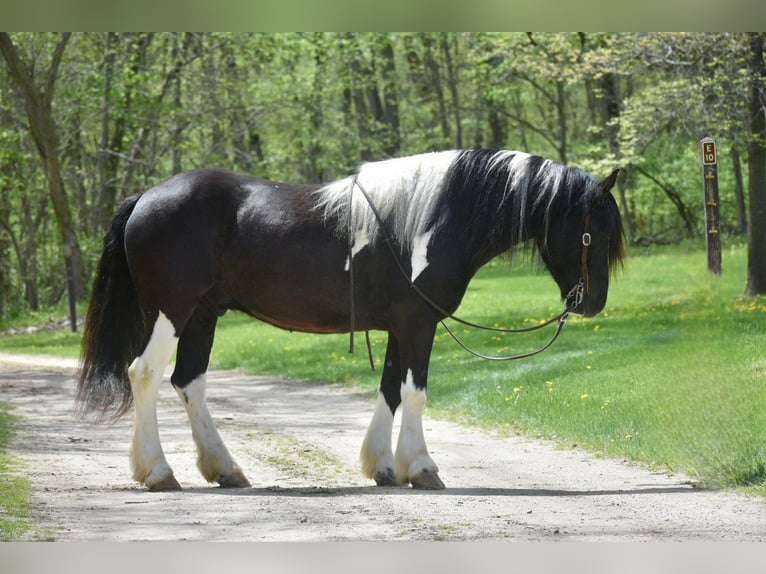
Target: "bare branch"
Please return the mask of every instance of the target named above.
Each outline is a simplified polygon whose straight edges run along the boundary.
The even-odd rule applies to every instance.
[[[51,59],[51,63],[48,69],[44,86],[44,91],[43,95],[49,104],[52,99],[59,68],[63,55],[65,49],[68,42],[71,37],[71,32],[63,32],[60,37],[55,48]]]

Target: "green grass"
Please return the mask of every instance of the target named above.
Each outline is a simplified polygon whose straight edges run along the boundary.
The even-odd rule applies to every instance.
[[[80,348],[81,332],[72,333],[68,327],[64,329],[58,329],[27,334],[19,334],[11,336],[0,337],[0,352],[12,354],[38,354],[77,359],[80,355]]]
[[[7,446],[14,434],[14,418],[10,411],[11,407],[4,403],[0,403],[0,541],[11,541],[20,539],[22,535],[28,531],[30,527],[28,522],[30,509],[30,484],[28,479],[19,475],[17,463],[7,455]]]
[[[746,278],[746,250],[741,245],[724,251],[722,278],[707,273],[705,251],[684,247],[664,248],[651,253],[635,250],[624,273],[613,281],[606,310],[595,319],[572,318],[556,344],[548,352],[530,359],[508,363],[489,363],[467,356],[439,327],[430,368],[429,413],[482,426],[554,439],[566,446],[576,444],[593,451],[685,472],[709,487],[749,486],[766,496],[766,297],[750,298],[743,295]],[[229,314],[219,322],[211,368],[240,368],[248,372],[277,375],[297,379],[348,382],[359,385],[374,395],[380,373],[369,373],[363,335],[356,336],[357,354],[348,355],[348,335],[305,335],[278,330],[238,314]],[[470,286],[458,315],[481,323],[508,326],[527,325],[560,312],[557,289],[548,274],[497,262],[483,269]],[[536,348],[551,334],[501,335],[459,327],[457,331],[469,344],[491,354],[516,353]],[[0,351],[43,352],[77,356],[77,337],[63,332],[0,339]],[[372,332],[373,350],[379,369],[385,350],[385,334]]]

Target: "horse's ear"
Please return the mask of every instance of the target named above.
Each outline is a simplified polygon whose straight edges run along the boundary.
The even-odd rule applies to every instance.
[[[617,167],[619,168],[614,169],[612,173],[600,182],[599,186],[601,190],[604,194],[608,193],[614,186],[621,171],[621,168]]]

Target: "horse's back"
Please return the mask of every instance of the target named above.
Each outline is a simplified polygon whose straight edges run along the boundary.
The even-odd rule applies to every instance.
[[[126,226],[125,247],[131,274],[144,306],[174,315],[183,323],[187,315],[203,298],[215,309],[237,308],[258,316],[272,316],[270,310],[289,293],[299,290],[294,299],[302,301],[317,290],[327,270],[323,259],[317,257],[317,251],[330,251],[338,269],[327,290],[336,291],[345,286],[343,270],[344,247],[314,212],[311,192],[318,187],[279,183],[222,170],[200,169],[181,173],[153,187],[141,196]],[[282,283],[280,278],[293,277],[289,284]]]
[[[236,173],[214,169],[199,169],[179,173],[156,185],[141,195],[128,224],[128,233],[138,234],[142,231],[148,231],[153,227],[164,227],[176,218],[192,218],[191,223],[203,219],[208,220],[222,211],[232,209],[240,201],[239,196],[243,186],[252,181],[258,181]]]

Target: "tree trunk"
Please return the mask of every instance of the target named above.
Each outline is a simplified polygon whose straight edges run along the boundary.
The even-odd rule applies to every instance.
[[[325,115],[323,105],[324,101],[324,82],[327,75],[327,49],[321,32],[313,32],[312,37],[314,67],[313,88],[306,102],[309,115],[310,132],[301,151],[305,151],[305,165],[302,169],[306,181],[315,182],[323,181],[323,171],[320,166],[320,161],[323,151],[323,141],[321,135],[321,130],[325,120]],[[248,157],[252,156],[253,143],[258,143],[258,139],[253,140],[253,135],[258,136],[249,130],[245,133],[248,140],[246,147]]]
[[[563,81],[556,81],[556,107],[558,131],[558,150],[560,162],[566,165],[568,162],[568,141],[567,143],[568,133],[567,110],[565,85]]]
[[[30,198],[26,195],[22,201],[22,208],[24,217],[25,239],[24,244],[17,249],[20,276],[24,284],[24,294],[25,300],[30,309],[36,312],[39,308],[39,294],[38,285],[39,281],[38,264],[38,245],[36,233],[40,219],[33,214]]]
[[[683,201],[680,195],[671,185],[664,183],[640,166],[635,166],[636,171],[649,179],[657,185],[667,196],[676,208],[680,217],[683,222],[688,237],[693,238],[697,236],[696,225],[690,211]]]
[[[114,75],[115,52],[113,46],[116,34],[110,31],[107,36],[106,52],[103,72],[104,86],[102,100],[101,136],[98,146],[97,162],[99,181],[99,190],[96,194],[92,224],[92,228],[95,232],[100,229],[102,218],[100,212],[100,207],[103,202],[103,197],[107,183],[107,148],[109,140],[109,127],[112,79]]]
[[[390,38],[385,38],[379,51],[382,62],[381,68],[384,117],[386,128],[385,153],[389,156],[394,156],[399,154],[401,146],[400,119],[396,82],[394,50],[393,43]]]
[[[740,154],[736,143],[732,145],[730,152],[735,182],[734,187],[735,199],[737,207],[737,233],[744,236],[747,232],[747,213],[745,201],[743,177]]]
[[[128,77],[137,78],[146,66],[148,48],[153,38],[152,34],[143,34],[131,35],[128,42],[124,43],[122,35],[110,33],[107,42],[107,55],[105,63],[104,105],[106,109],[102,111],[102,121],[107,125],[102,127],[102,139],[105,134],[109,138],[101,142],[99,156],[103,161],[104,172],[100,176],[101,183],[95,207],[96,215],[94,223],[94,232],[99,233],[106,229],[113,215],[118,199],[127,194],[118,174],[124,151],[127,133],[130,129],[128,118],[134,104],[134,92],[138,86],[135,80],[125,82],[122,97],[116,101],[112,102],[111,82],[116,75],[121,74],[123,70],[115,69],[112,62],[120,50],[124,50],[130,63]],[[109,127],[110,117],[114,123],[110,133]]]
[[[458,90],[458,79],[452,57],[447,35],[443,34],[441,41],[441,46],[445,61],[447,74],[447,81],[452,101],[453,113],[453,119],[455,126],[455,146],[459,149],[463,148],[462,121],[461,117],[459,93]]]
[[[364,74],[360,60],[360,53],[354,37],[350,33],[346,35],[348,49],[347,53],[349,72],[348,92],[349,102],[353,107],[353,114],[356,120],[360,146],[359,153],[361,161],[370,161],[374,157],[370,148],[370,131],[368,121],[367,101],[362,79]],[[351,105],[347,110],[352,111]]]
[[[435,41],[428,35],[424,35],[422,41],[425,49],[424,56],[424,63],[427,70],[429,71],[431,88],[436,95],[439,111],[439,120],[444,142],[449,141],[450,135],[449,121],[447,114],[446,104],[439,65],[434,56],[432,48]]]
[[[766,71],[764,63],[764,33],[749,33],[750,43],[749,63],[750,67],[749,112],[750,139],[748,146],[749,206],[748,276],[746,292],[751,295],[766,294],[766,138],[766,98],[764,94]]]
[[[620,161],[622,157],[618,135],[619,128],[616,121],[620,116],[621,101],[618,78],[615,74],[607,73],[598,81],[604,95],[601,108],[602,112],[601,119],[605,135],[607,139],[610,152],[616,160]],[[627,202],[625,186],[625,178],[619,178],[617,183],[620,208],[625,226],[625,233],[628,238],[632,238],[633,230],[633,218]]]
[[[182,139],[187,126],[187,122],[179,121],[177,114],[175,118],[175,126],[172,133],[172,174],[180,173],[183,169],[183,154]],[[182,85],[180,73],[174,78],[173,85],[173,106],[176,115],[182,108]],[[177,39],[173,48],[173,57],[177,62],[180,57],[180,49]]]
[[[490,133],[489,147],[492,149],[501,149],[505,147],[507,137],[505,131],[505,126],[500,115],[492,102],[487,101],[487,106],[489,106],[488,121]]]
[[[10,245],[9,241],[10,237],[6,238],[4,234],[0,232],[0,318],[4,317],[5,313],[5,309],[6,299],[10,290],[10,280],[8,279],[6,270],[10,268],[9,262],[10,258],[8,253]],[[9,211],[0,197],[0,230],[5,229],[8,223],[8,219]]]
[[[178,53],[171,47],[170,54],[172,65],[164,77],[161,86],[160,91],[151,101],[145,122],[138,130],[138,135],[135,139],[131,148],[125,170],[121,180],[120,186],[124,193],[128,194],[133,193],[133,181],[139,168],[142,167],[142,174],[145,179],[151,176],[157,164],[156,147],[149,138],[156,138],[156,132],[159,122],[160,108],[165,98],[170,91],[175,80],[197,54],[188,54],[193,38],[193,33],[185,33]],[[152,35],[146,40],[147,44],[152,41]]]
[[[8,33],[2,32],[0,36],[0,51],[5,59],[11,78],[21,91],[24,99],[30,130],[43,163],[48,185],[48,190],[53,206],[62,243],[65,253],[70,253],[75,297],[79,300],[84,300],[87,294],[84,281],[84,269],[81,252],[61,172],[58,150],[58,140],[51,105],[60,62],[71,33],[62,33],[52,56],[43,86],[35,85],[31,72],[21,61],[17,50]]]
[[[521,89],[518,88],[513,91],[512,110],[513,108],[513,117],[521,118],[525,116],[524,101]],[[515,127],[519,132],[519,139],[522,151],[530,149],[530,145],[527,136],[527,122],[517,122],[517,126]]]

